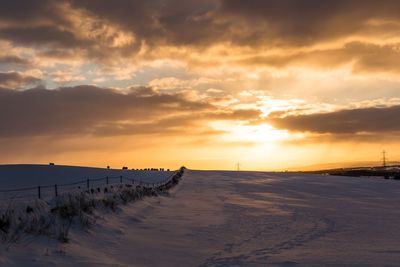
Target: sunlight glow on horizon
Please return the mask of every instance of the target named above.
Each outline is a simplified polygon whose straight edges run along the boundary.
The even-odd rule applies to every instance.
[[[173,1],[101,1],[42,1],[0,1],[0,143],[0,163],[64,162],[70,164],[98,166],[127,164],[143,167],[151,165],[174,166],[185,164],[200,168],[230,169],[237,160],[252,169],[278,169],[334,162],[374,161],[385,147],[394,161],[400,158],[400,98],[400,15],[395,12],[400,6],[396,1],[364,1],[362,6],[356,1],[283,1],[256,1],[252,2],[229,0],[186,1],[178,5]]]

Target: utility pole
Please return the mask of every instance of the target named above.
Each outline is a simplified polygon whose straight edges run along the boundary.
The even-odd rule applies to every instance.
[[[382,152],[382,159],[383,167],[386,167],[387,165],[386,151],[384,149]]]
[[[236,165],[237,169],[237,171],[240,171],[240,165],[239,161]]]

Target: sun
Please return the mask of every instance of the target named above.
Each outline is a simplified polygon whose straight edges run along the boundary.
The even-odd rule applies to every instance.
[[[216,130],[222,131],[226,132],[221,137],[223,141],[232,142],[238,142],[261,143],[273,143],[289,139],[291,138],[291,134],[285,130],[279,130],[275,129],[270,125],[265,123],[258,125],[251,125],[243,123],[237,122],[213,122],[212,127]]]

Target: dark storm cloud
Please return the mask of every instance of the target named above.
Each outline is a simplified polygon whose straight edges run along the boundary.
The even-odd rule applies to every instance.
[[[104,89],[92,86],[78,86],[76,87],[62,88],[51,90],[37,88],[23,91],[0,89],[0,137],[18,137],[64,135],[68,136],[81,135],[111,136],[116,135],[128,135],[148,133],[157,133],[164,134],[174,132],[193,132],[202,128],[202,123],[208,119],[209,115],[215,112],[219,112],[217,108],[204,102],[196,102],[186,99],[180,94],[171,95],[155,93],[151,88],[141,87],[132,89],[126,93],[111,89]],[[226,119],[230,120],[247,118],[252,114],[257,117],[258,113],[242,111],[237,112],[231,111]]]
[[[305,115],[294,115],[283,117],[281,113],[272,113],[267,122],[279,129],[286,129],[291,131],[304,132],[308,132],[324,134],[346,134],[367,133],[371,133],[400,132],[400,106],[394,106],[390,107],[375,107],[355,109],[343,110],[327,113],[320,113]]]
[[[0,72],[0,87],[13,88],[18,88],[28,86],[36,85],[40,84],[42,80],[34,76],[29,75],[17,72]]]

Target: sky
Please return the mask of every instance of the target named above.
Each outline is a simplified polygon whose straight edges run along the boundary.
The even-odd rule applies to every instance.
[[[352,162],[379,161],[383,149],[387,150],[389,162],[400,158],[400,0],[339,0],[331,1],[309,0],[205,0],[201,1],[185,0],[58,0],[12,0],[0,2],[0,163],[42,163],[55,162],[60,164],[141,168],[148,167],[176,168],[182,165],[196,169],[235,169],[238,162],[241,168],[251,170],[282,170],[317,164]]]

